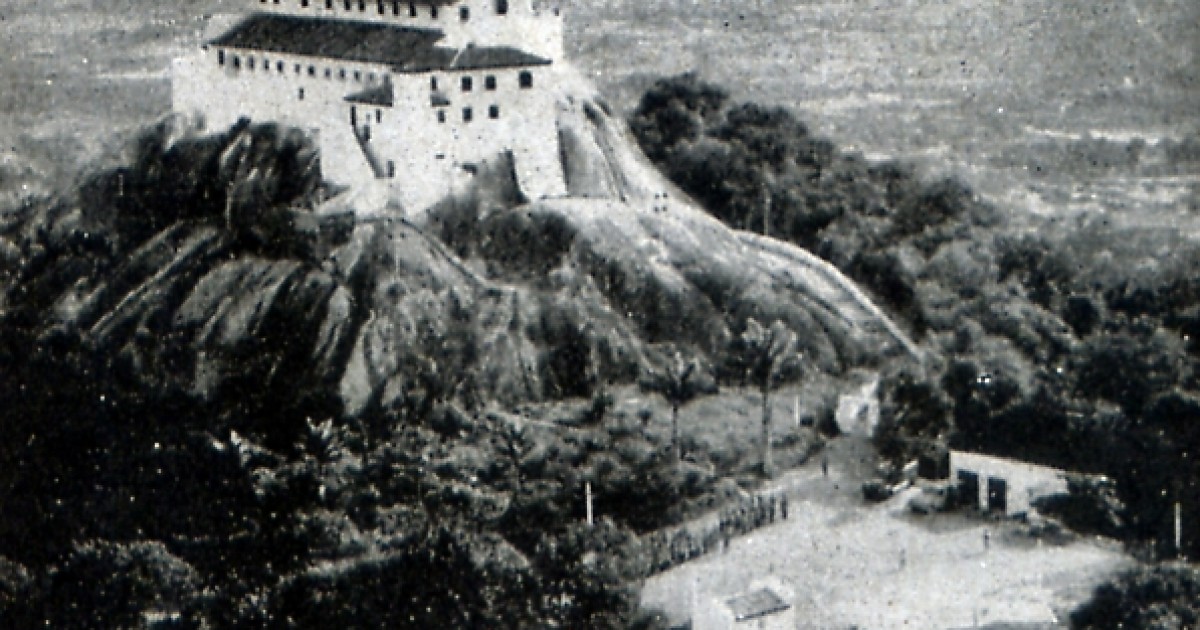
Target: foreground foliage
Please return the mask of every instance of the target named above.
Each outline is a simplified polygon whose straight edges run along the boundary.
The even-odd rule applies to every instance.
[[[1200,569],[1183,565],[1158,565],[1134,569],[1097,588],[1092,600],[1071,615],[1071,627],[1093,629],[1142,628],[1193,628],[1200,624]]]

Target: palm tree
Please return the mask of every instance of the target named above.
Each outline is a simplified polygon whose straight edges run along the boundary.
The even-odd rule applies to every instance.
[[[685,356],[683,352],[677,349],[663,368],[649,370],[638,383],[642,391],[659,393],[671,405],[672,415],[672,442],[676,461],[682,460],[682,446],[679,433],[678,418],[679,409],[701,395],[711,394],[717,391],[716,381],[699,359],[693,356]]]
[[[786,378],[800,369],[797,335],[782,322],[777,320],[769,327],[765,328],[752,318],[747,321],[745,332],[735,341],[735,355],[741,362],[747,380],[759,389],[761,396],[762,428],[762,449],[761,466],[764,475],[770,475],[773,471],[770,446],[771,418],[769,403],[770,392]]]

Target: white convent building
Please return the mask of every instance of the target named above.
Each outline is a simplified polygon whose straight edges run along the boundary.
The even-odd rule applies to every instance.
[[[391,203],[409,211],[422,209],[454,190],[486,164],[503,157],[510,158],[517,185],[528,199],[566,194],[555,119],[554,72],[563,55],[563,21],[558,9],[536,8],[527,0],[250,0],[255,10],[189,57],[175,60],[173,71],[173,107],[176,112],[199,114],[207,131],[222,131],[245,117],[256,123],[272,121],[310,130],[316,136],[324,179],[334,183],[383,192]]]

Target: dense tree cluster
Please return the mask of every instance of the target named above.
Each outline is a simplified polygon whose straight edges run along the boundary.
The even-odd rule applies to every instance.
[[[162,144],[169,129],[152,130],[133,151],[131,164],[85,176],[78,198],[41,201],[0,214],[5,255],[0,268],[0,405],[5,411],[0,433],[0,565],[0,618],[11,627],[656,627],[655,617],[638,612],[636,586],[646,573],[638,533],[681,519],[688,505],[710,495],[716,480],[711,466],[676,462],[669,442],[640,423],[608,417],[612,400],[600,395],[584,407],[535,423],[493,410],[492,402],[461,394],[470,337],[414,308],[408,314],[415,327],[434,331],[428,344],[405,349],[403,375],[351,415],[338,402],[336,379],[311,377],[313,355],[305,340],[338,338],[310,331],[334,285],[319,263],[318,249],[345,226],[317,222],[308,208],[320,194],[314,154],[304,137],[275,127],[239,125],[223,137]],[[267,303],[265,324],[224,349],[237,374],[205,372],[173,309],[213,258],[243,271],[229,277],[269,279],[275,268],[290,271],[265,282],[290,297]],[[133,318],[105,317],[118,289],[142,274],[171,280],[150,285],[173,299],[131,298]],[[194,268],[173,276],[162,268],[198,240],[208,248]],[[591,527],[584,523],[583,484],[593,485],[600,516]],[[579,363],[578,350],[567,344],[550,361]],[[564,396],[595,385],[564,382],[557,386]],[[138,328],[129,337],[109,333],[115,325]],[[97,277],[116,288],[98,291],[86,283]],[[359,317],[351,308],[338,323]]]
[[[1111,582],[1100,586],[1092,600],[1071,615],[1072,627],[1098,630],[1128,628],[1193,628],[1200,624],[1200,570],[1186,565],[1171,564],[1129,570]]]
[[[884,370],[881,450],[898,460],[927,452],[931,444],[976,450],[1109,476],[1117,493],[1096,490],[1091,506],[1066,506],[1066,512],[1091,522],[1078,525],[1150,544],[1160,553],[1174,553],[1171,512],[1176,501],[1182,506],[1185,551],[1200,552],[1200,395],[1195,366],[1200,357],[1200,282],[1194,277],[1200,246],[1182,236],[1155,228],[1113,230],[1102,217],[1062,221],[1005,217],[957,181],[923,181],[912,169],[895,162],[873,163],[839,152],[784,109],[732,103],[726,91],[691,74],[660,80],[648,90],[629,121],[644,150],[680,187],[725,223],[787,239],[826,257],[900,315],[928,351],[925,366],[893,365]],[[1170,150],[1186,153],[1188,139]]]
[[[242,423],[234,400],[209,408],[107,386],[121,381],[102,366],[89,366],[79,355],[51,353],[8,364],[28,366],[5,374],[5,391],[25,389],[11,410],[31,423],[8,422],[2,428],[13,461],[5,460],[6,516],[0,530],[0,614],[20,627],[140,627],[156,620],[177,627],[624,627],[658,623],[637,610],[636,584],[649,572],[638,534],[680,519],[689,502],[706,500],[717,480],[710,466],[676,462],[669,440],[646,430],[638,419],[609,418],[603,398],[555,422],[533,422],[497,411],[468,413],[446,399],[373,410],[354,420],[297,416],[296,409],[280,409],[277,417]],[[592,483],[600,517],[594,526],[584,524],[584,482]],[[61,387],[62,383],[89,383],[87,388]]]

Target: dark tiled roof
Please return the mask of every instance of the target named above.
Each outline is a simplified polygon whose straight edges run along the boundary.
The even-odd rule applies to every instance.
[[[348,102],[387,107],[392,107],[394,103],[394,98],[393,87],[391,83],[386,83],[350,95],[344,98]]]
[[[389,24],[271,14],[253,14],[223,35],[209,42],[214,46],[372,63],[387,64],[398,72],[423,72],[439,70],[465,70],[550,64],[550,60],[509,47],[467,47],[461,50],[435,45],[442,37],[441,31],[403,27]]]
[[[454,64],[453,69],[494,68],[551,64],[550,60],[510,47],[479,47],[467,46]]]
[[[428,55],[416,57],[403,64],[395,64],[395,69],[400,72],[419,72],[464,70],[544,65],[551,64],[550,60],[510,47],[484,47],[468,46],[460,50],[442,47],[434,47]]]
[[[735,621],[742,621],[761,617],[788,609],[791,606],[771,590],[763,588],[758,590],[735,597],[727,601],[727,605],[734,615]]]
[[[254,14],[245,19],[228,32],[212,41],[210,45],[307,56],[317,56],[352,61],[392,64],[406,61],[414,55],[430,50],[436,41],[442,37],[439,31],[407,28],[384,24],[333,19],[310,18],[284,15]]]

